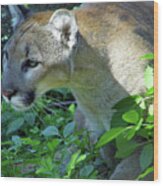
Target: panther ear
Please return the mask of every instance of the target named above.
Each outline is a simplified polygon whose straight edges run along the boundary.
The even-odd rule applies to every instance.
[[[18,7],[17,5],[8,5],[9,11],[11,15],[12,19],[12,27],[15,32],[15,30],[22,22],[24,22],[24,17],[21,11]]]
[[[9,11],[11,15],[12,19],[12,27],[14,31],[15,31],[18,26],[25,21],[25,19],[31,15],[32,15],[32,12],[27,8],[22,5],[8,5]]]
[[[55,11],[51,17],[49,21],[49,25],[52,26],[53,31],[56,35],[57,39],[61,42],[66,46],[70,48],[72,48],[76,43],[76,36],[78,29],[76,21],[74,15],[69,11],[65,9],[62,9]]]

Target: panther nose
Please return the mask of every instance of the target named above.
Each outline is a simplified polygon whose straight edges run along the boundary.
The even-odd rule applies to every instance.
[[[9,90],[2,90],[2,95],[6,97],[10,100],[12,96],[14,96],[15,95],[17,91],[15,90],[7,89]]]

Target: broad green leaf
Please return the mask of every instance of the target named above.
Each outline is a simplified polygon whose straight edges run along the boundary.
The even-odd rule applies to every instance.
[[[115,112],[114,113],[111,119],[111,126],[115,127],[113,128],[118,127],[126,127],[127,126],[127,122],[125,122],[122,118],[122,116],[125,111],[123,112],[122,110],[122,112],[118,110]]]
[[[68,124],[64,127],[63,134],[63,136],[66,138],[67,137],[74,132],[75,124],[76,123],[72,122]]]
[[[123,134],[122,134],[120,135],[116,138],[116,143],[117,151],[115,157],[118,158],[124,158],[132,154],[139,145],[139,143],[138,145],[135,141],[131,140],[129,142]],[[127,133],[127,132],[128,131],[124,132]]]
[[[128,97],[127,97],[121,100],[113,106],[114,109],[121,110],[126,110],[126,108],[129,109],[130,108],[134,108],[132,107],[136,105],[136,101],[138,97],[141,97],[139,96],[130,96]]]
[[[135,110],[131,110],[127,112],[122,115],[123,120],[129,123],[136,124],[137,124],[139,120],[139,116],[140,117],[138,112]]]
[[[126,145],[124,149],[122,149],[122,148],[117,150],[116,154],[115,155],[116,158],[118,158],[122,159],[129,156],[135,151],[138,146],[139,145],[130,142],[129,141],[127,145],[126,143],[127,147]]]
[[[14,132],[20,129],[24,123],[24,118],[19,118],[15,120],[10,123],[8,127],[7,134],[13,133]]]
[[[34,113],[26,113],[24,116],[25,121],[30,125],[34,125],[35,124],[35,120],[36,116]]]
[[[127,129],[123,127],[119,127],[117,128],[113,128],[108,131],[101,136],[95,147],[96,149],[101,147],[105,145],[114,139],[119,135]]]
[[[87,165],[83,167],[80,171],[80,177],[88,178],[90,175],[94,170],[94,169],[93,165]]]
[[[148,53],[150,54],[146,54],[139,59],[143,60],[153,60],[154,58],[154,54],[152,53]]]
[[[54,126],[48,126],[47,128],[42,131],[42,134],[46,137],[55,136],[59,136],[59,132],[57,128]]]
[[[122,126],[124,127],[128,125],[128,123],[127,122],[123,120],[122,115],[130,110],[140,110],[140,107],[138,103],[140,103],[140,102],[143,98],[140,96],[131,96],[127,97],[123,99],[116,103],[113,107],[114,110],[115,108],[115,113],[113,115],[111,121],[111,125],[114,127],[122,127]]]
[[[147,139],[149,138],[148,131],[145,129],[144,128],[140,129],[137,133],[137,135]]]
[[[144,75],[145,83],[146,87],[149,89],[153,87],[153,77],[154,79],[153,74],[153,68],[149,66],[148,66],[145,71]]]
[[[144,171],[147,167],[151,165],[153,161],[153,153],[154,155],[153,148],[153,144],[150,143],[150,144],[145,145],[141,152],[140,159],[140,166],[142,171]]]
[[[139,180],[144,178],[149,174],[153,172],[154,172],[154,167],[153,166],[148,168],[143,172],[143,173],[138,176],[136,180]]]

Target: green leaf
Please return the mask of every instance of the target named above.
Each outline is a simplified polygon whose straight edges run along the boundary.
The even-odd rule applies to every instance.
[[[141,96],[130,96],[128,97],[127,97],[121,100],[113,106],[113,109],[122,110],[126,110],[126,107],[127,109],[132,108],[136,105],[136,102],[138,98],[139,97]]]
[[[154,79],[153,74],[153,68],[149,66],[148,66],[145,71],[144,77],[145,81],[145,84],[148,89],[149,89],[153,87],[153,77]]]
[[[133,127],[129,129],[126,131],[125,137],[127,140],[131,140],[134,136],[136,132],[136,127]]]
[[[129,123],[137,124],[139,120],[139,116],[140,117],[138,112],[135,110],[131,110],[127,112],[122,115],[123,120]]]
[[[142,128],[137,132],[137,135],[147,139],[149,138],[148,133],[148,131],[146,129]]]
[[[33,113],[26,113],[24,116],[25,121],[29,124],[32,125],[36,124],[35,123],[35,121],[36,115]]]
[[[83,154],[79,156],[76,162],[76,164],[77,164],[86,159],[87,155],[85,154]]]
[[[98,142],[97,142],[95,147],[96,149],[101,147],[105,145],[114,139],[119,135],[127,129],[123,127],[116,127],[118,128],[113,128],[108,131],[101,136]]]
[[[22,141],[24,145],[29,145],[36,146],[40,144],[40,141],[38,140],[34,140],[28,137],[29,138],[21,138]]]
[[[151,87],[151,88],[147,90],[146,95],[149,96],[154,94],[154,87]]]
[[[67,166],[67,177],[69,178],[73,169],[75,168],[76,162],[81,152],[79,149],[78,151],[71,156],[71,159]]]
[[[134,141],[132,140],[128,141],[125,136],[121,134],[122,135],[119,135],[116,139],[116,143],[117,151],[115,157],[118,158],[123,158],[127,157],[133,153],[139,145],[140,144],[138,144]],[[127,133],[127,132],[128,131],[124,132]]]
[[[153,144],[150,143],[150,144],[145,145],[141,152],[140,159],[140,166],[142,171],[144,171],[147,167],[151,165],[153,161],[153,153],[154,155],[153,150]]]
[[[135,100],[137,104],[137,106],[138,104],[140,108],[144,110],[145,108],[146,110],[146,107],[144,99],[142,96],[137,96],[135,99]]]
[[[48,169],[44,167],[41,167],[36,170],[36,174],[40,175],[39,174],[45,173],[49,171]]]
[[[1,116],[1,120],[2,124],[6,122],[6,123],[10,121],[8,120],[10,120],[14,119],[15,115],[11,112],[5,111],[7,112],[4,112]],[[3,109],[2,108],[2,110],[3,110]]]
[[[122,118],[122,116],[124,112],[122,112],[118,110],[113,114],[113,115],[111,119],[111,126],[114,126],[114,128],[117,127],[126,127],[127,126],[127,122],[125,122]]]
[[[83,167],[80,171],[80,177],[84,178],[88,178],[90,175],[94,170],[94,169],[93,165],[87,165]]]
[[[75,168],[77,164],[86,159],[86,155],[84,154],[80,155],[81,151],[82,150],[79,150],[71,156],[71,159],[67,166],[67,174],[66,178],[69,178],[70,177],[72,172]]]
[[[112,117],[111,121],[111,125],[114,127],[119,127],[124,126],[124,127],[128,125],[128,123],[127,122],[123,120],[122,115],[130,110],[140,110],[140,108],[138,103],[139,101],[139,104],[142,99],[142,97],[140,96],[130,96],[128,97],[127,97],[123,99],[116,103],[113,107],[114,110],[115,108],[115,112]]]
[[[75,112],[75,104],[71,104],[68,109],[71,113],[72,114],[76,113]]]
[[[135,101],[138,105],[139,104],[143,101],[143,97],[141,96],[137,96],[135,97]]]
[[[143,118],[140,118],[140,119],[135,128],[136,132],[137,131],[141,128],[143,122]]]
[[[37,168],[36,174],[41,174],[42,173],[47,174],[51,174],[54,167],[54,164],[51,157],[47,157],[43,159],[40,161],[40,164],[41,166],[38,170]]]
[[[47,128],[42,131],[42,134],[46,137],[55,136],[59,136],[59,132],[57,128],[54,126],[48,126]]]
[[[149,174],[153,172],[154,172],[154,167],[153,166],[148,168],[143,172],[143,173],[138,176],[136,180],[139,180],[144,178]]]
[[[153,60],[154,58],[154,54],[152,53],[148,53],[150,54],[146,54],[139,59],[143,60]]]
[[[143,99],[139,105],[141,109],[145,110],[146,109],[146,105],[144,100]]]
[[[75,127],[75,123],[73,122],[72,122],[68,124],[64,127],[63,134],[63,136],[66,138],[67,137],[74,132]]]
[[[150,123],[154,123],[154,115],[148,115],[147,120],[146,118],[146,122]]]
[[[51,152],[54,152],[56,148],[57,148],[61,141],[60,139],[55,139],[47,143],[47,146]]]
[[[24,123],[24,118],[19,118],[15,120],[10,123],[8,127],[7,134],[13,133],[14,132],[20,129]]]
[[[154,125],[155,124],[147,124],[145,127],[145,129],[150,130],[152,130],[153,133]]]
[[[18,136],[12,136],[12,140],[15,145],[17,146],[21,146],[22,144],[21,138]]]
[[[154,107],[152,103],[149,107],[148,111],[149,115],[153,116],[154,114]]]

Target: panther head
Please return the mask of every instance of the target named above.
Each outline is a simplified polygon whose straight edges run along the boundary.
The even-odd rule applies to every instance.
[[[65,9],[61,9],[54,12],[44,12],[35,14],[24,22],[19,20],[20,24],[19,23],[15,24],[16,29],[13,35],[7,43],[4,48],[3,55],[3,67],[2,90],[2,94],[5,100],[10,103],[17,110],[24,110],[29,108],[34,102],[36,98],[52,88],[65,86],[69,84],[73,63],[73,55],[76,47],[77,41],[77,35],[78,29],[76,21],[74,15],[69,11]]]

